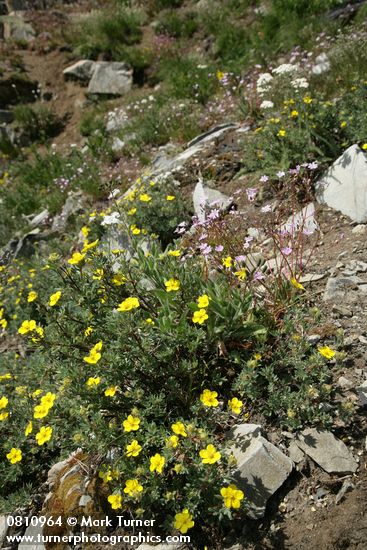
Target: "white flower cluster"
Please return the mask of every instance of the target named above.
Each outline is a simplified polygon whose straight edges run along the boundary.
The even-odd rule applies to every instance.
[[[272,73],[263,73],[259,75],[256,86],[258,94],[262,96],[271,90],[272,84],[275,76],[276,77],[286,76],[292,80],[290,80],[290,84],[295,90],[302,89],[306,89],[309,85],[307,79],[303,77],[296,77],[299,70],[298,65],[293,65],[288,63],[286,64],[282,64],[272,70]],[[271,101],[263,101],[260,107],[263,109],[270,108],[273,106]]]
[[[260,108],[261,109],[270,109],[274,107],[274,103],[273,102],[268,100],[265,100],[261,103]]]

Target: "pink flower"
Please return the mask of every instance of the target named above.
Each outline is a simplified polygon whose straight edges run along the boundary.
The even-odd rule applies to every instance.
[[[261,176],[259,181],[265,183],[269,180],[269,177],[265,175],[264,175],[262,176]]]
[[[254,280],[263,280],[265,278],[264,274],[260,271],[256,271],[253,277]]]
[[[286,256],[290,255],[292,252],[292,248],[290,247],[285,247],[281,249],[282,254]]]
[[[215,247],[215,251],[218,252],[222,252],[224,248],[222,245],[218,245]]]
[[[254,200],[257,193],[257,188],[249,188],[245,190],[248,198],[248,200],[252,202]]]

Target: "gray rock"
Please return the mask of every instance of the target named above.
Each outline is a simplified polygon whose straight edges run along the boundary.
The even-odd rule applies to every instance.
[[[311,274],[306,274],[300,277],[299,282],[302,283],[306,283],[315,282],[324,278],[325,278],[326,274],[327,273],[316,274],[318,273],[313,273]]]
[[[337,383],[339,387],[340,387],[347,390],[352,389],[354,385],[353,382],[343,376],[340,376],[338,379]]]
[[[102,62],[96,62],[94,71],[88,87],[88,93],[92,95],[109,95],[120,96],[125,94],[131,90],[133,81],[132,76],[132,69],[128,67],[125,63],[119,62]]]
[[[366,406],[367,404],[367,380],[360,385],[360,386],[356,388],[359,396],[360,402],[362,406]]]
[[[61,213],[55,216],[53,221],[51,231],[63,231],[65,228],[70,217],[75,214],[79,212],[84,209],[83,194],[81,191],[70,191],[63,207]]]
[[[349,294],[351,290],[359,291],[359,285],[364,282],[358,277],[356,276],[349,277],[330,277],[327,282],[323,298],[324,301],[330,301],[339,302],[345,298],[347,294]]]
[[[21,42],[29,42],[34,40],[36,35],[35,31],[32,26],[24,21],[22,16],[18,15],[10,15],[3,18],[4,30],[4,40],[13,40]]]
[[[303,452],[293,440],[292,440],[289,445],[288,450],[289,457],[293,462],[297,464],[301,462],[305,456]]]
[[[289,217],[287,221],[280,227],[288,232],[292,235],[300,231],[304,231],[315,232],[319,227],[315,217],[315,207],[314,203],[309,203],[300,211]]]
[[[74,79],[79,80],[82,82],[89,82],[94,72],[96,63],[91,60],[81,60],[63,70],[63,74],[66,79]]]
[[[367,225],[365,224],[358,224],[352,229],[352,233],[358,235],[364,235],[366,232]]]
[[[114,153],[117,154],[122,152],[125,146],[125,145],[124,141],[123,141],[117,137],[115,137],[112,142],[111,148]]]
[[[344,474],[353,473],[358,469],[358,464],[351,453],[343,442],[335,437],[331,432],[324,430],[320,430],[313,428],[307,428],[296,437],[295,441],[300,448],[322,468],[329,473],[337,473]]]
[[[9,124],[13,122],[14,118],[14,116],[12,112],[7,110],[0,109],[0,124]]]
[[[108,112],[107,118],[106,131],[109,133],[118,131],[122,129],[127,125],[128,121],[128,116],[125,110],[121,108]]]
[[[352,260],[344,267],[346,268],[342,270],[343,275],[350,276],[355,275],[358,273],[363,273],[367,272],[367,263],[360,260]]]
[[[246,501],[249,507],[248,516],[256,520],[265,516],[266,504],[268,500],[274,493],[285,481],[293,469],[293,462],[272,444],[259,434],[258,427],[256,424],[254,430],[248,434],[248,429],[246,426],[243,432],[247,435],[241,436],[241,426],[235,428],[239,434],[235,439],[235,443],[231,450],[237,461],[237,469],[235,473],[237,484],[244,492],[246,496]]]
[[[226,210],[233,204],[233,200],[222,193],[221,192],[203,185],[202,181],[198,181],[193,192],[193,200],[194,210],[196,215],[200,222],[204,222],[206,217],[206,211],[211,208],[217,208],[221,210]]]
[[[5,540],[5,537],[8,531],[7,518],[7,516],[5,515],[0,515],[0,548],[6,547],[7,545],[8,544],[4,544]]]
[[[189,160],[203,150],[204,150],[207,145],[225,133],[231,130],[238,129],[239,125],[230,123],[228,124],[223,124],[215,127],[211,130],[197,137],[188,144],[188,148],[176,156],[165,161],[161,159],[159,168],[154,169],[156,174],[162,172],[169,172],[175,170],[184,165]]]
[[[36,541],[37,538],[42,536],[43,532],[43,527],[39,524],[35,526],[31,525],[25,530],[24,537],[33,537]],[[28,542],[23,542],[18,545],[18,550],[45,550],[45,546],[39,542],[35,542],[33,545]]]
[[[42,225],[49,219],[50,215],[49,210],[45,209],[38,214],[32,217],[29,221],[29,226],[32,228]]]
[[[89,495],[82,495],[80,498],[79,502],[79,506],[82,507],[84,507],[92,501],[92,497]]]
[[[354,222],[363,223],[367,221],[367,158],[365,153],[360,149],[358,145],[353,145],[346,150],[334,163],[316,184],[315,189],[317,201],[330,207],[350,217]]]

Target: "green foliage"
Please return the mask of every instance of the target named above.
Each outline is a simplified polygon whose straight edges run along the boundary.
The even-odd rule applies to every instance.
[[[158,26],[155,30],[157,34],[165,33],[176,38],[190,38],[198,29],[198,23],[196,13],[192,12],[188,12],[182,15],[173,10],[171,10],[162,14],[158,22]]]
[[[95,13],[83,18],[76,23],[70,34],[70,41],[82,57],[95,59],[101,54],[107,59],[121,60],[126,49],[126,46],[130,46],[139,42],[142,36],[141,26],[144,21],[144,17],[142,13],[135,9],[119,5],[112,5],[110,9]]]
[[[64,125],[63,121],[55,114],[50,111],[47,107],[40,105],[33,107],[26,105],[16,105],[13,110],[16,125],[19,129],[21,133],[21,138],[27,142],[33,142],[37,141],[44,142],[60,133]]]

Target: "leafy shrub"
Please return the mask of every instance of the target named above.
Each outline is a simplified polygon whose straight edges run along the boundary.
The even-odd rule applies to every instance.
[[[157,34],[164,33],[176,38],[189,38],[198,30],[198,23],[195,13],[186,13],[182,16],[172,9],[168,12],[166,12],[160,17],[156,31]]]
[[[27,142],[39,141],[44,142],[48,139],[57,135],[63,129],[64,123],[58,116],[45,107],[41,105],[34,107],[26,105],[16,105],[13,110],[15,122],[21,133],[21,138]]]
[[[78,31],[70,33],[70,40],[81,56],[89,58],[96,59],[101,53],[105,58],[119,60],[122,58],[121,54],[125,51],[126,46],[135,44],[141,40],[142,35],[141,26],[144,20],[142,13],[135,9],[134,10],[117,4],[118,5],[112,5],[110,9],[84,17],[76,23]]]

